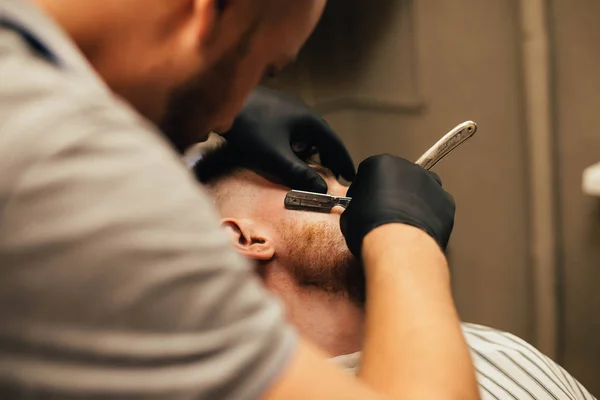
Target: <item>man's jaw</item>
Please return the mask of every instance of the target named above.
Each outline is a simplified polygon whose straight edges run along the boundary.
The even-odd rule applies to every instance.
[[[266,282],[267,288],[273,291],[285,304],[289,320],[298,330],[301,334],[309,339],[332,357],[352,353],[358,351],[362,348],[363,338],[364,314],[363,308],[350,301],[347,296],[342,293],[333,293],[327,292],[315,286],[299,285],[292,276],[286,277],[267,277]]]

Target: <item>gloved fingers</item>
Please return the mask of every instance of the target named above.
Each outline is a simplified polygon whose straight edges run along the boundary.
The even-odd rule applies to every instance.
[[[327,186],[323,178],[304,161],[299,158],[292,150],[291,143],[283,143],[277,144],[280,138],[273,138],[273,141],[267,142],[268,138],[252,134],[253,124],[247,123],[239,130],[235,123],[232,129],[225,137],[229,144],[239,149],[242,154],[252,154],[252,163],[260,167],[260,169],[279,179],[285,185],[293,189],[323,193],[327,193]]]
[[[456,205],[454,198],[449,192],[445,191],[444,192],[448,201],[452,208],[453,212],[455,211]]]
[[[393,222],[398,222],[418,227],[433,237],[441,247],[445,248],[452,231],[454,219],[455,205],[452,196],[441,187],[441,181],[438,176],[405,159],[385,154],[368,157],[360,164],[355,178],[349,188],[348,196],[354,198],[341,217],[341,228],[347,242],[354,254],[358,254],[364,237],[368,232],[378,226]]]
[[[348,181],[353,181],[355,174],[355,168],[354,163],[350,155],[342,141],[326,122],[319,118],[312,118],[295,121],[291,128],[292,132],[291,136],[293,141],[303,140],[307,143],[305,147],[314,147],[319,154],[321,163],[325,167],[332,171],[337,176],[341,176]]]
[[[297,157],[290,148],[284,149],[278,149],[267,146],[263,146],[257,143],[261,138],[254,137],[249,140],[245,136],[244,139],[230,141],[229,145],[237,149],[238,152],[246,157],[250,154],[251,159],[249,163],[256,166],[261,171],[268,174],[269,179],[273,178],[282,184],[292,189],[322,193],[327,193],[328,188],[326,183],[320,175],[304,161]],[[254,147],[253,151],[248,151],[248,147]]]
[[[325,128],[323,133],[316,138],[316,145],[320,152],[322,164],[336,174],[336,175],[341,176],[348,181],[352,181],[356,174],[355,165],[348,151],[343,143],[336,133],[323,121]]]
[[[293,157],[287,158],[278,165],[273,165],[272,171],[280,180],[281,178],[283,184],[293,189],[321,193],[327,193],[328,189],[326,182],[316,171],[303,161],[294,155],[291,156]]]
[[[337,176],[341,175],[347,180],[352,180],[355,174],[353,162],[343,143],[327,123],[305,104],[299,100],[279,92],[261,87],[254,90],[249,97],[242,111],[235,120],[230,130],[225,134],[225,138],[233,145],[252,157],[252,161],[261,167],[266,172],[276,177],[285,184],[294,189],[327,193],[327,184],[307,163],[315,152],[319,153],[321,164],[332,171]],[[304,150],[295,151],[296,147]]]
[[[439,185],[443,187],[443,184],[441,178],[436,173],[429,171],[430,176],[437,181]]]
[[[347,181],[352,181],[356,174],[353,160],[347,150],[343,147],[339,147],[334,144],[324,146],[324,150],[320,151],[322,164],[333,172],[337,176],[342,176]]]

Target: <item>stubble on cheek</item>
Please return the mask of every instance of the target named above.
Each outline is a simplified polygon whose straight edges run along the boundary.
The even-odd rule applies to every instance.
[[[314,286],[333,294],[345,295],[358,304],[363,306],[365,299],[365,278],[361,263],[349,251],[337,224],[327,221],[314,221],[316,222],[289,223],[279,229],[287,250],[283,256],[286,264],[290,269],[298,284],[306,286]]]

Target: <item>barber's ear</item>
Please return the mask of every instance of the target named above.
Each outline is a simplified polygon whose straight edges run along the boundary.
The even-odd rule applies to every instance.
[[[267,261],[272,259],[275,253],[272,240],[266,232],[250,220],[246,219],[235,219],[229,218],[221,221],[222,225],[229,234],[235,248],[243,255],[249,258],[260,261]]]
[[[217,52],[219,54],[232,46],[239,38],[236,20],[235,18],[237,13],[231,12],[238,10],[239,6],[234,7],[229,1],[223,0],[193,0],[194,6],[194,16],[196,31],[196,35],[205,50],[210,49]],[[216,53],[213,55],[218,57]]]
[[[202,44],[208,44],[215,38],[215,30],[217,29],[220,10],[217,6],[217,0],[193,0],[194,5],[193,10],[195,33]]]

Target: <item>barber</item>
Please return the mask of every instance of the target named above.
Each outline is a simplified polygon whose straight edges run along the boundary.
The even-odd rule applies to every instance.
[[[363,256],[373,302],[365,350],[364,377],[353,381],[322,361],[322,354],[296,335],[286,322],[279,306],[265,293],[245,263],[229,247],[208,199],[197,187],[174,152],[205,138],[208,130],[224,130],[264,72],[283,68],[299,49],[322,12],[323,1],[251,1],[171,0],[150,3],[146,0],[3,0],[0,4],[0,311],[0,398],[117,398],[288,399],[294,398],[361,399],[417,397],[422,398],[469,398],[476,395],[472,370],[452,327],[458,324],[448,289],[446,262],[438,244],[446,240],[453,216],[453,204],[431,176],[396,159],[383,159],[360,167],[353,186],[355,201],[344,219],[343,231],[355,254]],[[294,158],[290,141],[274,134],[243,139],[232,134],[231,141],[248,141],[268,165],[280,167],[293,187],[324,191],[324,184]],[[448,332],[449,347],[459,351],[420,355],[424,345],[415,330],[434,322],[428,315],[435,315],[436,327]],[[351,175],[351,161],[334,134],[325,132],[318,140],[319,151],[330,156],[340,174]],[[371,183],[384,178],[391,169],[394,179],[376,184],[375,192],[395,204],[406,198],[423,197],[409,206],[386,208],[385,216],[366,212]],[[422,211],[431,205],[452,212],[435,214],[442,229],[422,218]],[[406,192],[386,195],[386,187],[396,186],[398,179],[413,180]],[[445,356],[452,356],[457,363],[424,375],[424,366],[444,363]],[[398,346],[385,336],[398,334],[408,342]],[[390,244],[407,243],[411,249],[397,252]],[[399,285],[407,276],[412,285]],[[456,382],[439,375],[448,373]],[[167,139],[153,126],[160,126]]]

